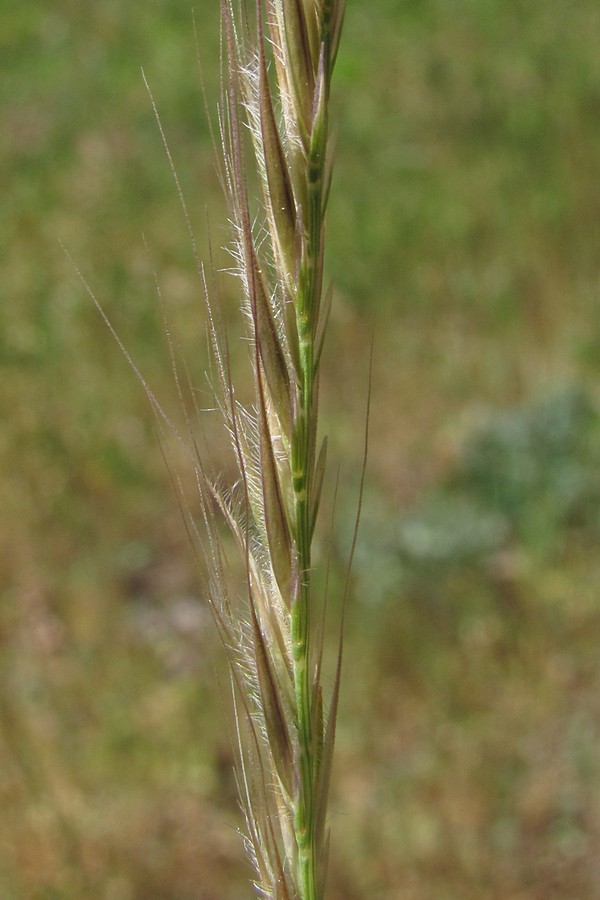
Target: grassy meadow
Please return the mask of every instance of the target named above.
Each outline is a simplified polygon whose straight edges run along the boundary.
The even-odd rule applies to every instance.
[[[361,534],[353,572],[332,802],[330,900],[598,900],[600,886],[600,13],[594,0],[523,2],[519,0],[350,0],[334,90],[338,158],[329,215],[328,265],[336,293],[323,366],[321,424],[330,436],[329,490],[321,515],[320,558],[330,559],[331,611],[341,590],[359,484],[371,336],[375,342],[369,460]],[[141,68],[149,81],[188,204],[201,255],[216,254],[229,238],[201,87],[212,111],[219,95],[219,3],[206,0],[195,6],[181,2],[0,0],[0,247],[0,461],[0,897],[5,900],[233,900],[252,895],[241,843],[227,708],[227,675],[162,453],[190,480],[176,443],[161,450],[151,406],[61,248],[61,242],[84,275],[149,385],[176,420],[178,407],[156,280],[167,305],[170,331],[190,367],[200,406],[208,406],[206,320],[192,249]],[[234,366],[243,372],[248,350],[236,336],[236,283],[224,276]],[[338,460],[341,486],[332,509]]]

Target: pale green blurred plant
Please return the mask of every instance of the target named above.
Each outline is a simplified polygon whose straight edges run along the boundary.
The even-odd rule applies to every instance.
[[[239,479],[227,487],[209,471],[198,452],[196,467],[204,521],[201,529],[187,512],[188,524],[210,572],[210,603],[231,664],[238,738],[238,787],[245,817],[247,850],[255,866],[258,895],[285,900],[315,900],[324,896],[328,849],[326,815],[340,676],[341,648],[327,715],[321,688],[322,642],[322,603],[317,611],[312,583],[312,545],[325,467],[326,442],[317,440],[318,377],[332,292],[323,290],[324,231],[332,168],[328,125],[330,86],[344,15],[345,0],[267,0],[250,3],[222,0],[222,17],[225,58],[219,126],[223,157],[221,172],[233,222],[235,271],[241,280],[254,378],[253,404],[241,406],[231,374],[216,285],[218,279],[204,276],[218,404],[233,444]],[[218,524],[223,516],[243,558],[247,588],[245,602],[231,587]],[[248,184],[256,174],[262,188],[258,212],[250,209]]]

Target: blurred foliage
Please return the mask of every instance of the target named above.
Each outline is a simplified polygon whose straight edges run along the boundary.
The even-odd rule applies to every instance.
[[[597,642],[599,630],[597,545],[600,539],[600,411],[589,392],[571,385],[534,398],[515,408],[479,413],[461,438],[446,474],[418,496],[413,505],[398,512],[380,494],[366,494],[363,533],[355,564],[355,609],[351,612],[353,640],[378,646],[379,657],[352,662],[352,685],[368,684],[363,715],[394,723],[396,705],[406,717],[398,729],[373,733],[348,755],[372,775],[384,770],[381,792],[369,802],[380,828],[365,825],[361,836],[381,849],[381,840],[390,840],[389,854],[403,857],[412,870],[405,883],[415,884],[414,896],[513,896],[594,897],[596,869],[589,855],[598,841],[597,803],[600,765],[594,749],[599,733]],[[403,851],[392,850],[391,833],[395,833]]]
[[[600,8],[590,0],[524,3],[519,0],[374,0],[350,4],[337,78],[338,159],[330,215],[329,268],[337,289],[323,379],[323,421],[342,472],[329,556],[332,623],[342,585],[360,459],[370,336],[376,330],[369,475],[348,616],[347,662],[332,813],[331,900],[494,900],[596,900],[600,878],[599,667],[599,432]],[[192,249],[140,67],[144,67],[174,158],[203,256],[209,219],[216,249],[228,239],[200,82],[211,110],[218,95],[218,2],[196,8],[196,39],[189,5],[159,0],[147,3],[0,0],[0,184],[0,275],[5,301],[0,308],[0,807],[0,895],[7,900],[233,900],[248,893],[222,694],[215,677],[223,665],[209,624],[147,401],[59,245],[61,240],[101,302],[145,377],[175,416],[177,408],[154,273],[167,301],[172,328],[206,406],[204,316]],[[228,320],[235,335],[235,285],[225,280]],[[234,365],[243,365],[245,349],[232,337]],[[165,448],[177,469],[177,446]],[[323,528],[334,513],[324,503]]]
[[[526,553],[543,552],[546,559],[572,533],[591,541],[600,539],[600,416],[589,397],[579,389],[564,389],[516,409],[489,416],[469,437],[462,449],[453,476],[434,488],[411,515],[402,514],[398,530],[398,553],[408,564],[424,566],[461,564],[484,560],[512,543]]]

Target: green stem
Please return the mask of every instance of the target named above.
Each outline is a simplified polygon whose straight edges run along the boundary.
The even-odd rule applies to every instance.
[[[316,440],[315,391],[315,338],[320,302],[323,247],[323,189],[326,140],[326,128],[322,128],[309,153],[306,176],[308,200],[305,225],[304,259],[299,278],[296,314],[299,350],[298,406],[292,440],[292,455],[295,533],[299,576],[298,591],[292,609],[292,635],[294,659],[294,680],[299,749],[299,783],[295,800],[295,820],[300,900],[318,900],[318,866],[314,812],[316,769],[316,743],[313,731],[313,686],[311,681],[310,631],[311,581],[311,548],[313,501],[313,449]]]

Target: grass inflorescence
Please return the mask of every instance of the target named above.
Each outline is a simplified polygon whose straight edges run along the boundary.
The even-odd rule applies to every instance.
[[[326,461],[326,441],[317,439],[318,375],[332,291],[323,289],[325,219],[332,172],[328,122],[330,86],[344,16],[343,0],[270,0],[248,4],[222,0],[224,64],[218,128],[222,152],[221,178],[229,203],[233,234],[234,271],[241,281],[253,376],[253,401],[242,406],[232,377],[215,278],[204,273],[217,402],[233,447],[239,478],[230,486],[208,471],[199,452],[196,465],[203,515],[202,529],[189,519],[190,528],[202,548],[210,575],[210,603],[231,664],[238,742],[237,778],[245,819],[246,846],[255,868],[257,892],[264,897],[316,900],[324,895],[328,840],[325,823],[339,684],[341,650],[330,703],[324,703],[321,685],[322,644],[312,582],[312,546]],[[244,562],[246,589],[242,603],[230,582],[218,526],[224,517]],[[257,210],[251,202],[248,184],[257,179],[261,188]]]

